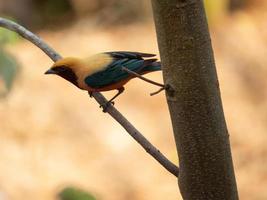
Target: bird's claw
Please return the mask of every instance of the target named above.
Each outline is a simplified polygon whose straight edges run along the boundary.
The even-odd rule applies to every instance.
[[[112,101],[108,101],[108,102],[99,106],[101,108],[102,108],[104,113],[107,112],[107,108],[111,105],[114,105],[114,102]]]

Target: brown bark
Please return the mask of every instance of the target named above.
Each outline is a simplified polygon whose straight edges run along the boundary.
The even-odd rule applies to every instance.
[[[209,199],[216,200],[237,200],[238,196],[233,166],[228,134],[223,111],[212,48],[204,9],[202,0],[152,0],[152,3],[161,59],[163,67],[164,82],[171,86],[172,90],[167,91],[166,95],[169,107],[177,149],[179,155],[180,171],[178,180],[181,193],[185,200],[205,200]]]

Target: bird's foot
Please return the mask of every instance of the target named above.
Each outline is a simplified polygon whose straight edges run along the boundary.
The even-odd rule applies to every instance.
[[[106,102],[106,103],[99,106],[99,107],[103,109],[102,111],[105,113],[107,112],[107,108],[111,105],[114,105],[114,102],[113,101],[110,101]]]

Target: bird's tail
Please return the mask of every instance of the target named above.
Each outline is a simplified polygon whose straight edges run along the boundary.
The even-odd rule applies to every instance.
[[[161,62],[159,61],[156,60],[158,59],[148,59],[144,61],[143,70],[141,71],[146,71],[150,72],[155,71],[160,71],[161,69]]]

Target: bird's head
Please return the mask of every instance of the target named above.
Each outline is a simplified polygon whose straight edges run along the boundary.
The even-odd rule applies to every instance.
[[[45,74],[55,74],[67,80],[77,86],[78,86],[77,79],[78,81],[78,78],[76,72],[78,70],[75,70],[81,66],[81,62],[79,59],[70,57],[66,57],[55,62],[50,69],[45,72]]]

